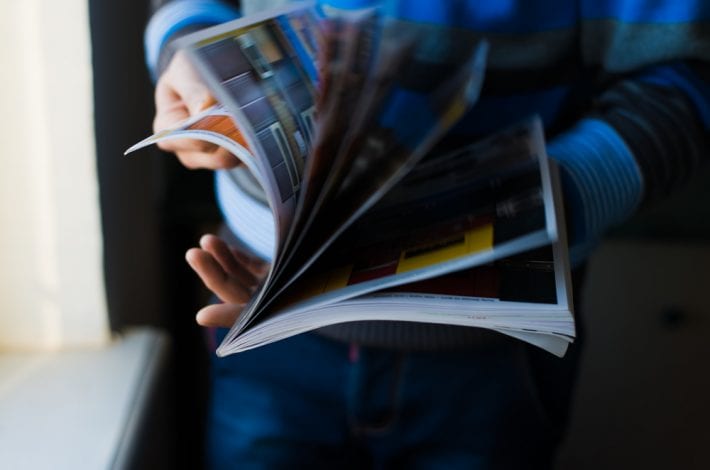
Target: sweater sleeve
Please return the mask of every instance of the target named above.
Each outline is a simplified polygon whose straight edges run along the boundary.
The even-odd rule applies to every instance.
[[[683,67],[688,75],[691,71],[680,64],[652,68],[633,78],[624,80],[600,95],[590,113],[573,127],[553,140],[547,150],[562,166],[562,177],[570,215],[570,237],[573,247],[573,258],[582,258],[608,228],[625,220],[642,205],[665,197],[684,184],[693,173],[710,159],[707,112],[710,106],[710,97],[706,93],[707,86],[698,76],[684,75],[689,81],[683,83],[659,80],[667,73],[675,76],[676,67]]]
[[[548,153],[560,163],[568,210],[573,260],[580,261],[605,231],[612,226],[623,221],[643,205],[662,198],[681,186],[700,166],[710,160],[710,88],[707,62],[710,58],[710,29],[706,27],[710,16],[710,7],[698,1],[660,2],[660,8],[650,9],[647,2],[627,0],[612,2],[602,0],[582,7],[585,16],[582,28],[582,56],[588,61],[587,66],[601,77],[603,85],[586,116],[550,142]]]
[[[153,79],[156,80],[162,71],[167,65],[174,52],[170,45],[176,38],[204,27],[228,21],[239,17],[239,12],[233,5],[217,0],[175,0],[168,2],[164,2],[153,14],[146,28],[144,36],[144,42],[146,57],[146,63]]]

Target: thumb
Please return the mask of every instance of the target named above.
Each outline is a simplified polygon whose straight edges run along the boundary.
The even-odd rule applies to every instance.
[[[185,107],[187,108],[191,116],[200,112],[217,103],[217,102],[207,87],[201,82],[195,82],[188,91],[183,94]]]
[[[174,57],[167,71],[174,93],[178,95],[190,114],[193,115],[216,103],[216,101],[208,88],[183,51],[179,51]]]

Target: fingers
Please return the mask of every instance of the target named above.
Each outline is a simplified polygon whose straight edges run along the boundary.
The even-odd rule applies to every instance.
[[[207,108],[216,102],[202,79],[182,51],[178,51],[173,57],[169,65],[158,81],[155,94],[156,108],[168,107],[178,101],[185,107],[188,114],[193,115]]]
[[[207,169],[222,169],[231,168],[241,165],[240,161],[225,149],[221,147],[217,147],[212,151],[207,152],[187,150],[172,150],[176,155],[182,164],[189,169],[196,169],[200,168]]]
[[[157,133],[163,130],[168,129],[187,119],[190,115],[189,111],[182,101],[180,96],[173,89],[165,89],[170,85],[165,85],[161,86],[160,81],[156,88],[156,113],[153,122],[153,132]]]
[[[162,141],[157,144],[163,150],[174,153],[183,165],[190,169],[204,168],[209,169],[220,169],[236,167],[242,163],[238,159],[225,149],[209,142],[192,139],[171,139]]]
[[[176,152],[182,151],[208,154],[217,150],[219,147],[216,145],[206,141],[193,139],[171,139],[156,143],[160,148],[167,151]]]
[[[214,103],[214,99],[207,88],[191,66],[179,52],[173,59],[167,69],[159,79],[156,85],[154,99],[155,97],[156,114],[153,124],[155,133],[171,127],[182,121]]]
[[[192,248],[186,254],[186,259],[188,263],[198,275],[207,288],[225,302],[239,304],[247,302],[252,294],[252,288],[240,282],[234,277],[227,273],[211,254],[204,250],[197,248]]]
[[[251,256],[235,247],[230,247],[230,250],[238,262],[247,269],[258,279],[263,279],[268,272],[270,265],[259,257]]]
[[[190,117],[216,103],[209,90],[182,52],[177,52],[170,64],[158,81],[155,91],[156,114],[153,123],[153,129],[155,133],[171,128]],[[213,144],[199,140],[187,139],[176,139],[161,142],[157,145],[162,149],[176,154],[181,163],[190,169],[204,168],[209,169],[233,168],[241,163],[226,150]]]
[[[198,323],[203,326],[218,327],[229,327],[234,323],[268,269],[268,265],[262,261],[252,257],[229,246],[219,237],[207,234],[200,239],[200,248],[191,248],[186,254],[186,260],[195,271],[206,286],[225,303],[207,306],[199,311],[196,318]]]
[[[250,270],[235,257],[233,252],[225,242],[216,236],[207,234],[200,239],[200,245],[202,249],[210,253],[228,275],[233,276],[236,280],[249,289],[254,289],[258,283],[258,279]]]
[[[196,320],[199,325],[206,327],[223,327],[228,328],[232,326],[236,321],[243,308],[244,304],[233,304],[225,303],[223,304],[217,304],[206,306],[199,311],[196,316]]]

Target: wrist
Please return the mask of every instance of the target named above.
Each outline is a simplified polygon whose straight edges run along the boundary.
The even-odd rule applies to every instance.
[[[643,197],[643,180],[641,171],[634,157],[626,144],[613,127],[600,119],[588,119],[580,120],[575,127],[554,139],[549,145],[547,150],[551,158],[558,162],[567,209],[570,247],[577,257],[583,257],[590,252],[604,233],[612,226],[622,222],[635,212]]]

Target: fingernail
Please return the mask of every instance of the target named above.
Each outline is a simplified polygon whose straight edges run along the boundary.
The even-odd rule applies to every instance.
[[[199,244],[204,250],[209,241],[212,236],[211,234],[205,234],[200,237]]]
[[[200,324],[198,325],[203,325],[205,320],[205,314],[203,310],[201,310],[197,312],[195,316],[196,323]]]

